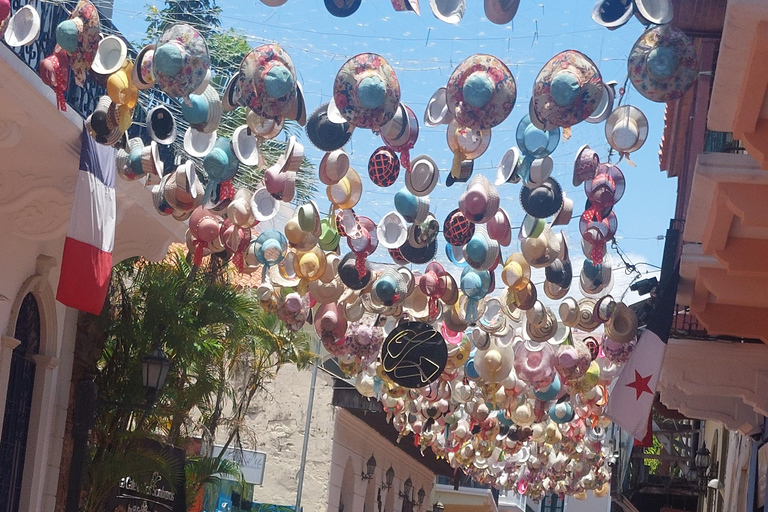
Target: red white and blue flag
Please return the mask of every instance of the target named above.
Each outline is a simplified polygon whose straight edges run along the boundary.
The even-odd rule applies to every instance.
[[[81,149],[79,169],[69,226],[63,252],[61,271],[57,293],[57,300],[67,306],[97,315],[101,312],[107,294],[112,265],[112,256],[116,219],[115,176],[115,148],[97,144],[84,127],[81,138]]]

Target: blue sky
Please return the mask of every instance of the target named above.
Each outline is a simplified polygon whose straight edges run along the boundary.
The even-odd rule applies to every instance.
[[[358,12],[347,18],[336,18],[328,13],[322,0],[289,0],[282,7],[270,8],[257,1],[220,0],[222,25],[244,30],[253,46],[273,41],[283,46],[292,57],[303,86],[309,112],[329,98],[335,74],[344,61],[360,52],[381,53],[393,66],[400,82],[402,99],[421,118],[428,99],[438,87],[444,86],[454,67],[472,53],[489,53],[505,61],[517,81],[517,105],[507,120],[494,129],[489,150],[475,162],[475,171],[494,181],[497,165],[506,150],[515,145],[515,128],[526,112],[533,82],[543,64],[561,50],[576,49],[589,55],[597,64],[605,81],[616,80],[621,87],[626,78],[626,58],[644,27],[634,18],[626,25],[612,32],[593,23],[591,16],[594,0],[523,0],[512,24],[505,26],[494,25],[485,19],[481,0],[469,0],[464,18],[458,25],[445,24],[433,16],[427,0],[421,0],[421,16],[407,12],[395,12],[388,0],[364,0]],[[623,102],[641,108],[650,122],[649,140],[631,157],[638,167],[619,164],[627,180],[627,192],[614,210],[619,219],[618,243],[633,261],[660,265],[664,241],[656,238],[664,234],[675,208],[676,180],[659,171],[658,154],[663,127],[664,105],[648,101],[629,86]],[[367,161],[372,151],[383,143],[368,130],[357,130],[347,148],[353,166],[364,178],[364,195],[355,211],[376,221],[393,208],[392,195],[405,184],[403,170],[397,183],[386,190],[372,185],[367,177]],[[609,147],[604,136],[604,125],[579,124],[573,127],[571,140],[562,141],[554,154],[554,176],[575,203],[575,213],[582,213],[585,199],[583,187],[573,188],[571,181],[574,153],[587,142],[605,162]],[[431,196],[431,210],[441,222],[455,208],[463,187],[459,184],[447,189],[443,182],[453,157],[446,144],[445,127],[431,128],[421,126],[419,140],[410,155],[428,154],[436,160],[441,170],[441,182]],[[144,32],[144,5],[115,3],[114,22],[130,40],[141,40]],[[521,185],[506,184],[498,188],[503,204],[516,227],[525,215],[518,201]],[[580,237],[576,218],[565,228],[577,272]],[[317,165],[322,154],[303,137],[308,157]],[[629,281],[618,277],[613,296],[620,296]],[[328,206],[322,184],[317,199],[322,209]],[[372,258],[378,261],[390,261],[382,248]],[[638,267],[643,272],[654,269],[646,266]],[[517,249],[513,244],[504,254]]]

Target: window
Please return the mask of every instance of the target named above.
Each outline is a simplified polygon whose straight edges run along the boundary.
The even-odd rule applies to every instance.
[[[37,300],[30,292],[24,297],[18,315],[14,336],[20,343],[12,353],[0,446],[0,512],[18,512],[24,467],[35,377],[35,364],[32,356],[39,354],[41,333],[41,321]]]
[[[564,500],[561,500],[558,495],[547,495],[544,499],[541,506],[541,512],[563,512],[564,506]]]

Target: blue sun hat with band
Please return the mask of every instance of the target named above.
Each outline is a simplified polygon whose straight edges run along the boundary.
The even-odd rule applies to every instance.
[[[252,242],[253,248],[253,252],[258,262],[265,266],[270,267],[278,264],[284,259],[287,249],[287,240],[283,234],[277,230],[269,230],[262,233]]]
[[[396,211],[402,215],[405,220],[412,223],[417,222],[421,222],[425,220],[429,212],[430,201],[428,196],[416,196],[410,192],[407,188],[403,188],[395,194],[394,201]]]
[[[463,269],[460,280],[460,287],[462,291],[468,299],[466,307],[466,321],[471,322],[476,321],[478,317],[478,307],[479,301],[485,297],[489,292],[492,284],[491,273],[487,270],[477,270],[468,266]]]
[[[246,55],[241,64],[239,77],[241,94],[240,104],[247,106],[257,114],[266,118],[283,118],[287,116],[292,107],[298,91],[295,69],[291,58],[283,48],[276,44],[266,44],[253,49]]]

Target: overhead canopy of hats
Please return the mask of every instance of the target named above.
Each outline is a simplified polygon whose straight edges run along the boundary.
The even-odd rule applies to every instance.
[[[247,53],[221,98],[209,84],[210,64],[205,40],[190,25],[172,25],[131,64],[119,40],[99,39],[97,11],[85,0],[56,31],[60,46],[40,69],[55,90],[67,82],[67,62],[80,84],[88,68],[110,75],[106,95],[87,122],[99,143],[118,146],[117,170],[127,180],[146,179],[159,212],[189,222],[188,243],[196,264],[209,252],[226,252],[242,272],[261,272],[262,282],[256,291],[265,309],[276,312],[289,328],[299,330],[310,320],[323,345],[362,394],[380,399],[395,429],[479,481],[539,498],[548,493],[605,495],[608,491],[610,453],[601,444],[609,421],[603,414],[612,381],[636,344],[637,318],[630,308],[612,298],[612,264],[605,248],[618,229],[615,207],[625,192],[624,174],[615,162],[603,162],[589,146],[580,147],[573,165],[573,186],[584,186],[588,204],[579,216],[552,173],[553,155],[564,133],[580,122],[605,123],[605,137],[621,163],[644,144],[649,124],[638,107],[615,104],[615,82],[605,82],[593,60],[575,49],[558,53],[543,66],[533,85],[529,108],[516,130],[517,146],[505,152],[494,183],[473,172],[473,162],[489,148],[492,129],[506,121],[516,101],[518,85],[506,65],[495,56],[479,54],[468,57],[430,98],[422,119],[428,128],[445,128],[447,145],[454,156],[451,170],[442,171],[447,186],[457,188],[455,208],[438,216],[430,208],[430,196],[442,173],[429,155],[410,156],[419,136],[419,116],[401,101],[399,80],[386,58],[374,53],[360,53],[343,64],[333,79],[333,100],[317,107],[306,121],[306,137],[324,153],[317,170],[331,207],[326,215],[312,200],[299,206],[283,227],[263,228],[295,194],[296,170],[304,156],[301,144],[291,137],[281,158],[267,169],[257,190],[226,186],[242,166],[261,166],[259,145],[280,133],[286,118],[304,122],[302,93],[291,58],[278,44],[261,45]],[[642,96],[659,103],[682,96],[696,77],[696,56],[688,37],[668,24],[649,27],[631,48],[627,77]],[[186,154],[200,158],[209,183],[203,187],[192,159],[165,170],[156,152],[177,138],[173,114],[161,104],[146,114],[152,144],[123,137],[132,118],[138,89],[155,87],[184,102],[181,113],[190,126],[183,138]],[[356,129],[373,131],[383,139],[368,161],[369,180],[377,187],[394,187],[390,212],[366,212],[362,180],[344,149]],[[671,19],[662,2],[603,0],[592,15],[610,29],[634,12],[656,24]],[[215,135],[221,111],[247,108],[246,123],[229,139]],[[499,190],[505,198],[517,196],[525,214],[515,238]],[[568,246],[578,245],[585,257],[576,288]],[[558,227],[567,225],[577,217],[581,240],[574,244]],[[462,271],[453,276],[436,258],[442,243],[446,257]],[[368,260],[381,243],[392,261],[374,265]],[[532,282],[532,269],[545,269],[543,286]],[[486,6],[503,5],[516,9],[516,2],[486,1]],[[417,2],[392,2],[413,7]]]

